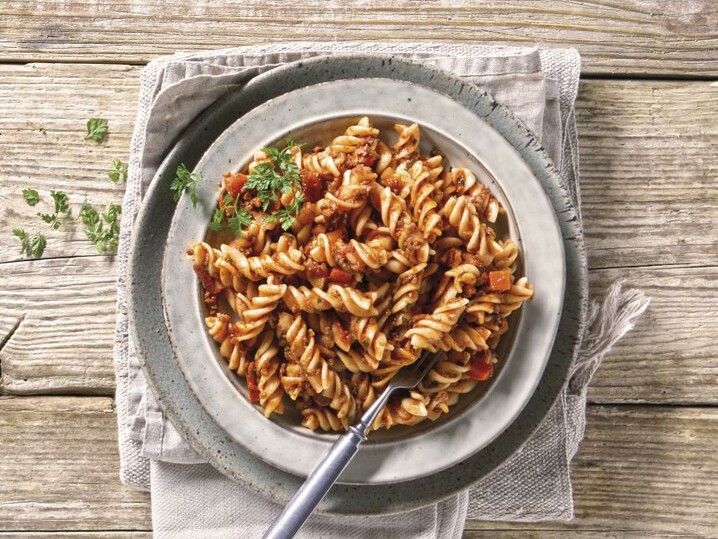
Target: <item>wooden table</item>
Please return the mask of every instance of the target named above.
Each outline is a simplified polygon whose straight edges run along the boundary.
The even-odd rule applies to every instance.
[[[590,387],[586,436],[572,469],[577,519],[569,523],[520,524],[468,521],[465,536],[538,537],[560,536],[639,537],[650,535],[718,535],[718,316],[718,184],[718,6],[710,0],[658,1],[619,0],[494,2],[383,0],[284,3],[279,1],[64,0],[0,2],[0,537],[150,537],[150,497],[119,484],[112,357],[115,299],[115,265],[113,257],[98,255],[77,224],[47,232],[48,247],[42,260],[20,258],[11,230],[16,226],[43,227],[19,194],[23,187],[68,191],[75,212],[86,197],[97,205],[121,201],[123,186],[108,182],[106,171],[113,156],[127,158],[141,66],[154,57],[180,50],[198,50],[282,40],[457,40],[578,47],[584,59],[578,103],[583,206],[593,296],[600,299],[610,282],[621,277],[653,298],[647,314],[606,358]],[[111,133],[103,145],[82,141],[87,118],[107,117]]]

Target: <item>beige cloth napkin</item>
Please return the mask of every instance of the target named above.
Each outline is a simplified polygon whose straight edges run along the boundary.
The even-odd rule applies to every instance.
[[[255,75],[281,64],[321,54],[342,53],[393,54],[450,71],[485,88],[501,103],[513,111],[540,139],[561,172],[579,214],[578,177],[578,155],[574,108],[581,63],[576,50],[493,47],[458,44],[426,45],[418,44],[394,45],[363,43],[297,43],[247,47],[189,55],[177,55],[153,61],[143,70],[138,114],[132,144],[118,260],[118,319],[115,350],[118,422],[122,482],[151,491],[154,532],[157,538],[259,537],[281,508],[219,474],[190,448],[167,419],[147,386],[128,332],[126,277],[132,228],[143,194],[174,139],[202,110]],[[586,387],[606,350],[632,326],[633,321],[645,308],[648,302],[637,292],[623,292],[615,285],[601,311],[593,307],[584,346],[575,363],[576,374],[536,433],[515,456],[468,491],[437,504],[407,513],[372,518],[312,516],[299,537],[460,537],[466,517],[490,520],[572,519],[573,511],[569,464],[583,435]]]

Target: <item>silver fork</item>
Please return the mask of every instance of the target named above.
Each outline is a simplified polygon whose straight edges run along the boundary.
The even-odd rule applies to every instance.
[[[394,390],[402,388],[408,389],[416,387],[440,357],[442,352],[433,353],[425,352],[416,362],[400,370],[392,379],[386,389],[364,414],[357,424],[349,427],[348,432],[340,437],[322,457],[311,471],[304,483],[263,536],[263,539],[287,539],[293,537],[302,526],[318,504],[331,488],[357,452],[361,443],[366,440],[369,429]]]

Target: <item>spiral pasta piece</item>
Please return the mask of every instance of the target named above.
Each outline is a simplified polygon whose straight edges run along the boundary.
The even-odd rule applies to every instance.
[[[220,313],[216,316],[210,316],[205,318],[205,322],[208,328],[208,333],[214,340],[220,344],[219,349],[220,356],[227,360],[229,369],[236,372],[241,375],[246,374],[249,361],[246,347],[233,338],[231,332],[232,326],[228,315]]]
[[[433,195],[435,189],[434,180],[430,174],[430,170],[423,161],[416,161],[412,166],[410,170],[411,181],[410,202],[413,212],[413,217],[419,228],[428,242],[434,242],[438,236],[442,233],[441,227],[442,219],[436,209],[438,205]]]
[[[234,337],[237,342],[247,341],[256,337],[261,333],[268,322],[271,315],[277,307],[279,303],[283,298],[287,291],[287,285],[283,284],[274,284],[270,278],[270,282],[259,286],[259,294],[251,299],[251,308],[242,312],[243,321],[235,324]]]
[[[428,260],[430,249],[428,243],[415,223],[407,209],[405,201],[393,193],[388,187],[382,188],[375,186],[372,192],[372,204],[380,211],[383,224],[388,227],[390,233],[395,239],[409,261],[413,264],[422,263]]]
[[[348,422],[346,418],[339,418],[338,415],[323,407],[317,406],[311,406],[301,410],[302,420],[301,425],[311,430],[321,430],[327,432],[340,432],[348,429]]]
[[[301,315],[295,315],[287,328],[287,317],[292,318],[287,314],[284,321],[280,321],[278,328],[286,342],[285,356],[302,367],[305,376],[315,392],[330,400],[329,405],[337,414],[339,418],[353,418],[356,413],[356,402],[349,389],[338,373],[332,370],[322,356],[315,340],[314,332],[308,328]]]
[[[402,160],[408,158],[419,151],[418,150],[420,139],[420,132],[418,124],[414,123],[408,126],[400,124],[395,124],[394,128],[398,135],[398,139],[392,147],[395,153],[395,158],[398,160]]]
[[[309,312],[317,312],[332,309],[342,313],[348,313],[360,317],[377,316],[377,311],[373,304],[376,298],[376,292],[362,292],[356,289],[343,287],[338,285],[330,285],[326,291],[316,287],[311,289],[303,286],[297,287],[289,285],[283,301],[292,312],[304,311]]]
[[[269,417],[273,413],[281,414],[284,412],[283,397],[284,393],[280,373],[281,364],[279,358],[280,350],[276,342],[274,331],[264,331],[259,340],[259,345],[254,355],[255,368],[257,375],[257,382],[259,393],[259,403],[263,407],[265,417]]]
[[[450,332],[458,322],[469,301],[467,298],[455,298],[444,304],[437,307],[431,315],[424,315],[418,318],[412,325],[411,329],[406,333],[406,337],[410,338],[411,346],[416,349],[428,349],[434,351],[444,335]]]
[[[254,281],[258,281],[267,278],[273,274],[292,275],[304,270],[303,255],[298,249],[291,249],[287,252],[282,252],[271,255],[264,255],[248,257],[238,250],[224,243],[221,248],[221,256],[216,262],[217,266],[226,270],[234,277],[240,277]]]

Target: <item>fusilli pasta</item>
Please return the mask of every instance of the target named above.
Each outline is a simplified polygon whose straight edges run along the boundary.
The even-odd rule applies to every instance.
[[[230,369],[246,379],[249,400],[261,406],[266,417],[284,412],[286,403],[292,402],[302,415],[302,425],[312,430],[343,431],[374,402],[398,370],[416,361],[424,350],[446,352],[416,389],[394,395],[377,418],[374,429],[438,419],[462,396],[493,375],[499,338],[508,330],[508,317],[534,294],[527,278],[518,275],[519,249],[511,238],[498,238],[493,226],[504,210],[488,189],[466,168],[451,168],[439,151],[424,156],[419,125],[394,125],[394,140],[380,140],[380,131],[364,116],[325,146],[308,149],[289,141],[284,149],[264,148],[255,153],[245,172],[227,173],[221,180],[219,201],[207,239],[193,243],[187,250],[203,289],[207,329]]]

